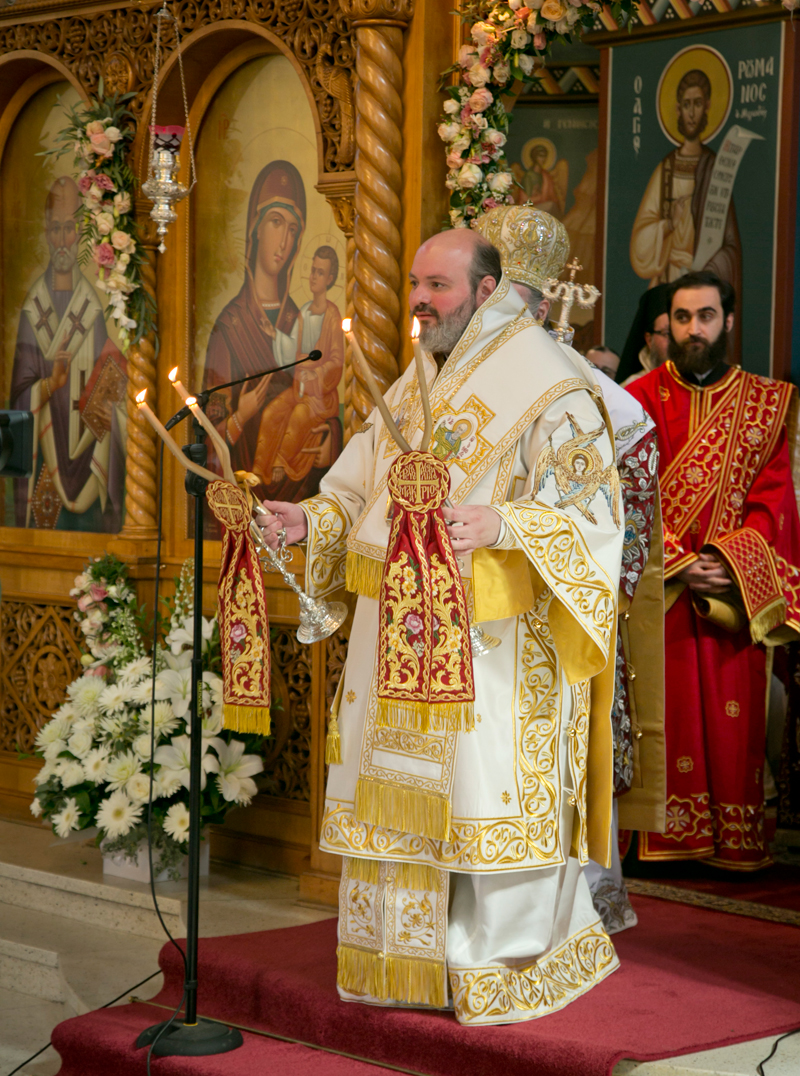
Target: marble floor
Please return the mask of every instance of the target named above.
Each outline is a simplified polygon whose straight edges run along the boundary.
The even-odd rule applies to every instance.
[[[6,1076],[48,1041],[51,1029],[64,1018],[102,1006],[157,970],[157,955],[164,941],[149,902],[149,886],[119,879],[104,879],[100,851],[80,840],[65,842],[56,840],[49,829],[36,825],[0,822],[0,1076]],[[300,902],[297,879],[213,862],[210,874],[201,884],[200,933],[206,936],[254,931],[307,923],[332,916],[332,909]],[[613,1076],[755,1076],[757,1063],[769,1053],[773,1040],[767,1039],[660,1062],[620,1061]],[[182,935],[185,918],[185,882],[161,883],[156,887],[169,924]],[[800,1039],[799,1035],[781,1042],[777,1055],[765,1068],[765,1076],[797,1076],[800,1071]],[[28,1076],[56,1076],[59,1058],[51,1047],[20,1071]],[[161,973],[135,991],[138,997],[151,998],[161,987]]]

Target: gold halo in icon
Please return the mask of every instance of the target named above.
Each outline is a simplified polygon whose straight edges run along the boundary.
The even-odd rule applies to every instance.
[[[705,45],[694,45],[681,50],[672,57],[662,72],[656,95],[656,109],[661,128],[667,138],[676,145],[680,145],[684,140],[678,128],[677,90],[681,80],[690,70],[701,70],[707,77],[711,85],[711,93],[706,127],[702,133],[702,141],[706,143],[714,138],[727,120],[733,102],[733,81],[730,69],[725,59],[717,50]]]
[[[533,162],[534,153],[540,146],[545,149],[546,155],[540,163],[542,168],[549,171],[554,165],[556,161],[557,153],[555,145],[549,138],[543,137],[536,137],[530,139],[524,144],[520,155],[523,166],[527,170],[531,169]]]

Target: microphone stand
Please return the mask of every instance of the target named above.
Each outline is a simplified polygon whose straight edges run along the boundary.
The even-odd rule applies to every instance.
[[[194,395],[199,405],[204,411],[212,394],[227,388],[235,387],[251,380],[258,379],[267,375],[279,373],[293,368],[309,361],[317,362],[322,356],[322,352],[318,350],[312,350],[308,355],[301,359],[287,365],[255,373],[233,381],[219,385],[215,385]],[[186,418],[190,417],[191,412],[188,406],[184,406],[166,423],[165,428],[169,431]]]
[[[184,986],[184,1017],[182,1022],[170,1019],[145,1029],[136,1040],[136,1048],[152,1045],[154,1056],[208,1056],[231,1051],[244,1044],[240,1030],[197,1016],[199,912],[199,872],[201,824],[202,737],[201,703],[202,665],[202,610],[204,503],[207,480],[188,470],[185,477],[185,489],[195,500],[194,535],[193,649],[190,712],[190,766],[186,962]],[[213,392],[233,387],[268,374],[290,369],[307,361],[317,361],[323,354],[316,349],[302,359],[283,367],[255,374],[205,390],[196,396],[199,406],[204,410]],[[206,467],[208,454],[203,427],[193,415],[194,443],[183,447],[184,454],[195,463]],[[168,431],[193,413],[185,405],[165,424]]]
[[[202,672],[202,610],[204,503],[207,480],[188,470],[185,477],[185,487],[188,494],[195,498],[194,543],[193,644],[190,713],[190,759],[188,865],[186,964],[184,987],[184,1017],[182,1022],[170,1020],[149,1027],[137,1037],[136,1048],[153,1044],[154,1056],[209,1056],[231,1051],[243,1045],[243,1036],[239,1030],[197,1016],[201,816],[202,744],[201,698]],[[207,461],[205,431],[197,419],[193,418],[194,443],[183,447],[185,456],[204,467]]]

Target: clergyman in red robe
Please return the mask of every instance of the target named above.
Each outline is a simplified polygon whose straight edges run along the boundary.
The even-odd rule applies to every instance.
[[[767,647],[797,637],[800,625],[800,527],[792,482],[787,421],[794,390],[790,384],[753,375],[725,363],[735,301],[733,288],[709,271],[689,273],[670,286],[670,359],[628,387],[656,422],[660,451],[659,470],[664,530],[667,829],[663,834],[639,833],[640,860],[698,859],[732,870],[756,870],[770,862],[764,831],[765,718]]]

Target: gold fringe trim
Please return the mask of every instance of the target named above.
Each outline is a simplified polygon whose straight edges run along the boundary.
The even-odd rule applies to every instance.
[[[353,880],[368,884],[377,885],[380,881],[380,861],[373,859],[348,857],[349,863],[349,877]]]
[[[223,724],[226,729],[236,732],[266,736],[271,734],[271,722],[270,711],[269,707],[247,706],[225,703],[223,707]]]
[[[446,972],[444,963],[425,960],[388,955],[385,960],[386,970],[386,995],[389,999],[414,1004],[421,1004],[437,1008],[445,1008],[447,1003]]]
[[[367,995],[383,1000],[387,999],[385,958],[382,952],[369,951],[346,945],[339,945],[337,949],[337,985],[349,993]]]
[[[380,596],[380,592],[385,566],[384,561],[377,560],[349,550],[346,556],[346,576],[345,587],[348,592],[378,600]]]
[[[770,632],[784,624],[787,614],[787,605],[785,597],[781,597],[750,620],[750,632],[753,643],[757,644],[763,642]]]
[[[440,795],[359,776],[356,787],[354,812],[357,821],[378,825],[401,832],[447,841],[450,837],[452,810],[450,800]]]
[[[396,862],[395,867],[395,878],[397,888],[438,893],[440,889],[441,874],[440,870],[427,864],[412,862]]]
[[[325,748],[325,760],[326,764],[342,764],[341,745],[341,741],[337,717],[332,714],[328,726]]]
[[[474,731],[474,702],[460,702],[430,703],[411,700],[389,699],[378,696],[376,726],[423,733],[432,732],[442,732],[450,730],[469,732]]]

